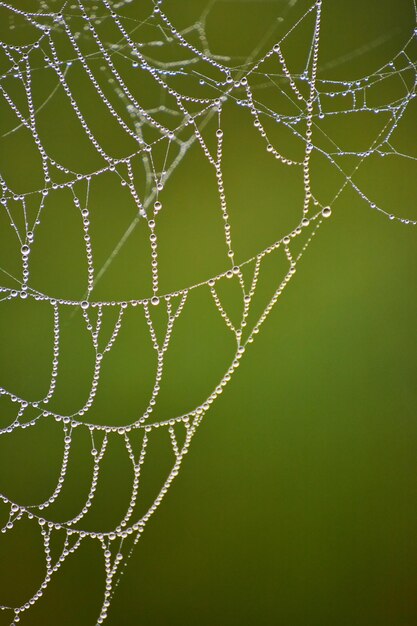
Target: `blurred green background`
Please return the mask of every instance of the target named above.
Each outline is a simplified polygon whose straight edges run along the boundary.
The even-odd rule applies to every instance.
[[[415,227],[388,220],[350,191],[342,194],[300,263],[294,277],[244,358],[234,378],[207,414],[176,481],[140,539],[109,610],[108,626],[280,625],[287,626],[407,626],[417,625],[416,456],[417,449],[416,240]],[[225,133],[224,174],[238,263],[280,238],[299,222],[302,196],[301,175],[269,159],[254,130],[249,112],[226,104],[222,124]],[[163,206],[158,227],[162,292],[178,289],[227,269],[214,177],[197,146],[192,147],[160,195]],[[400,51],[415,26],[412,0],[323,1],[319,77],[351,80],[373,72]],[[174,416],[201,403],[217,383],[233,358],[234,346],[207,291],[192,293],[174,334],[155,420]],[[31,400],[43,394],[50,370],[52,325],[50,306],[27,300],[0,303],[0,385]],[[31,255],[31,285],[53,296],[82,299],[87,270],[79,220],[65,192],[58,192],[47,201]],[[142,317],[131,312],[109,358],[90,421],[120,425],[141,414],[152,384],[155,364]],[[230,56],[237,67],[261,42],[261,55],[303,14],[310,3],[253,0],[217,1],[208,15],[206,35],[213,53]],[[97,545],[87,540],[51,583],[44,597],[20,622],[34,626],[92,626],[97,618],[104,584],[104,569]],[[50,494],[62,456],[62,431],[49,423],[0,440],[0,491],[30,504]],[[359,171],[354,181],[388,212],[416,219],[416,160],[397,157],[373,157]],[[42,578],[43,564],[40,538],[28,522],[0,540],[0,602],[23,602]],[[81,313],[62,312],[62,359],[54,410],[76,411],[88,394],[93,360]],[[135,207],[110,175],[93,181],[89,206],[95,263],[100,268],[132,219]],[[50,156],[83,173],[100,166],[87,148],[63,94],[59,90],[37,116],[40,132]],[[147,234],[138,227],[93,293],[91,299],[126,299],[150,295]],[[18,194],[44,186],[29,134],[23,129],[1,138],[0,165],[7,184]],[[90,527],[109,527],[125,508],[129,490],[127,461],[117,445],[110,448],[97,507],[89,519]],[[90,93],[79,68],[74,66],[67,76],[87,117],[108,151],[119,156],[132,148]],[[355,114],[321,126],[346,150],[364,151],[384,124],[373,114]],[[90,442],[77,429],[70,484],[58,515],[81,508],[91,473]],[[323,204],[330,202],[342,180],[327,164],[312,161],[313,189]],[[162,434],[146,478],[145,497],[150,497],[173,462]],[[416,158],[416,105],[413,101],[392,140],[397,149]],[[294,32],[285,51],[293,72],[302,67],[311,37],[311,19]],[[169,0],[163,6],[178,29],[194,23],[207,3]],[[0,267],[19,276],[19,249],[2,214]],[[34,35],[17,19],[12,30],[5,8],[0,18],[1,37],[22,45]],[[259,307],[283,275],[279,257],[259,285]],[[34,93],[39,103],[55,87],[51,72],[39,71],[34,78]],[[148,108],[160,104],[161,95],[138,74],[136,86]],[[1,136],[17,124],[5,102],[1,103]],[[149,2],[134,2],[123,10],[136,20],[149,13]],[[194,77],[182,85],[185,92],[214,95]],[[395,99],[401,80],[384,85],[375,97]],[[13,406],[1,398],[1,425],[9,422]],[[288,152],[300,150],[291,137],[277,137]],[[21,2],[13,6],[36,10],[38,2]],[[135,79],[134,70],[121,59],[127,78]],[[147,41],[156,33],[144,27],[140,32]],[[71,56],[58,37],[62,58]],[[217,126],[207,124],[207,141]],[[11,622],[0,611],[0,624]],[[269,104],[274,92],[265,91]]]

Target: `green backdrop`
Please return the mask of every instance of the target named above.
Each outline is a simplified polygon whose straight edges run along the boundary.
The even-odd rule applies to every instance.
[[[108,619],[109,626],[253,626],[412,626],[417,623],[417,568],[415,459],[417,450],[416,229],[386,218],[349,191],[342,195],[302,259],[294,277],[244,358],[236,375],[204,419],[176,481],[144,532],[113,600]],[[284,234],[300,207],[300,180],[259,153],[249,113],[227,106],[224,113],[225,150],[224,167],[240,262]],[[167,184],[162,197],[169,210],[161,218],[161,281],[163,290],[178,289],[225,269],[220,224],[210,219],[216,191],[199,147],[194,146]],[[415,26],[412,0],[324,1],[319,76],[349,80],[373,72],[400,50]],[[209,298],[194,294],[177,332],[156,417],[173,416],[200,403],[227,368],[233,346]],[[50,313],[41,303],[1,304],[0,384],[16,393],[37,394],[49,369],[52,332]],[[93,626],[101,600],[104,578],[101,556],[93,542],[86,542],[74,557],[69,558],[41,601],[20,621],[27,626]],[[216,1],[206,23],[212,52],[245,59],[267,33],[261,49],[265,51],[309,4],[297,1],[283,23],[275,22],[289,4],[278,0]],[[33,281],[39,288],[62,297],[81,298],[85,277],[78,231],[64,194],[46,207],[37,250],[33,252]],[[44,427],[17,440],[0,441],[0,489],[34,501],[52,485],[63,447],[57,429]],[[414,100],[396,135],[398,148],[414,158],[371,158],[356,179],[388,212],[416,219],[416,105]],[[148,351],[144,356],[131,319],[111,367],[107,370],[94,419],[120,424],[145,401],[151,381]],[[0,537],[0,585],[9,601],[29,594],[43,569],[41,545],[28,523],[11,537]],[[97,237],[96,261],[102,264],[130,220],[130,208],[111,180],[103,177],[91,198],[91,222]],[[70,354],[63,367],[60,402],[63,411],[80,404],[85,397],[91,363],[78,312],[62,318],[62,340]],[[150,295],[139,229],[126,245],[97,288],[96,298],[128,298]],[[65,99],[59,92],[37,117],[50,152],[85,171],[90,160],[73,121],[66,118]],[[20,194],[37,185],[39,174],[27,135],[16,132],[1,139],[0,165],[8,184]],[[101,521],[122,506],[127,492],[121,450],[113,449],[105,473],[106,487],[93,521]],[[361,151],[378,126],[369,114],[325,127],[347,149]],[[181,28],[195,21],[206,2],[171,0],[163,3],[170,18]],[[79,438],[76,461],[80,478],[71,485],[69,497],[75,507],[91,470],[87,442]],[[96,128],[104,127],[107,118],[74,72],[73,86]],[[340,181],[320,163],[313,164],[316,188],[323,202],[330,200]],[[19,261],[4,222],[0,236],[0,266],[16,274]],[[291,39],[288,54],[295,66],[305,58],[307,26]],[[22,43],[28,35],[19,23],[12,33],[4,12],[0,18],[1,35]],[[109,126],[102,140],[121,154],[125,144]],[[162,447],[154,459],[155,485],[167,464]],[[17,123],[3,102],[0,135]],[[138,20],[149,6],[141,0],[126,8]],[[36,86],[40,94],[51,90],[47,74]],[[144,85],[147,107],[160,96]],[[37,8],[38,2],[14,2],[14,6]],[[4,401],[0,408],[5,424],[10,408]],[[11,622],[0,611],[0,624]],[[267,294],[271,284],[259,286]]]

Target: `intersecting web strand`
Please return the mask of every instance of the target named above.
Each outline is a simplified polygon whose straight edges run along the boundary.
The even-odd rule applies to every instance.
[[[333,205],[346,188],[350,188],[372,209],[391,219],[415,227],[416,221],[379,205],[363,191],[353,178],[367,158],[374,155],[417,159],[396,150],[394,134],[416,92],[416,31],[390,62],[369,75],[353,81],[321,79],[318,75],[322,1],[317,0],[263,53],[261,44],[242,64],[211,53],[204,25],[216,1],[210,3],[198,22],[183,30],[177,30],[164,12],[161,1],[155,2],[144,22],[121,15],[130,0],[114,3],[103,0],[92,6],[79,0],[55,10],[48,8],[55,2],[43,2],[39,13],[29,13],[1,1],[0,6],[40,32],[34,44],[18,46],[0,42],[1,54],[9,66],[0,77],[0,95],[16,117],[16,126],[7,131],[7,136],[23,127],[30,133],[42,164],[44,183],[40,189],[19,194],[0,176],[2,210],[6,212],[21,255],[21,277],[1,268],[3,276],[15,281],[15,287],[0,286],[3,302],[21,298],[49,303],[53,314],[53,353],[49,389],[44,397],[33,402],[2,387],[0,393],[18,406],[13,422],[0,430],[1,437],[20,429],[31,429],[47,419],[61,425],[64,446],[61,468],[55,489],[47,499],[35,505],[23,505],[0,493],[0,498],[11,512],[2,533],[10,532],[23,518],[38,523],[45,552],[45,577],[39,588],[22,606],[0,608],[11,613],[12,626],[42,597],[52,577],[87,538],[97,541],[102,546],[105,571],[105,592],[97,623],[105,622],[112,595],[126,562],[149,520],[174,480],[202,418],[231,379],[246,350],[295,273],[297,265],[324,220],[331,217]],[[222,167],[224,133],[221,116],[226,103],[247,109],[271,159],[302,172],[303,196],[293,229],[245,261],[237,263]],[[164,187],[193,145],[198,145],[214,173],[224,231],[225,271],[170,293],[161,293],[158,256],[158,217],[163,209],[162,199]],[[194,409],[172,419],[152,421],[152,415],[160,390],[166,356],[176,324],[185,308],[191,290],[208,290],[218,312],[237,345],[231,364],[209,396]],[[138,308],[147,326],[156,359],[154,384],[146,409],[123,426],[90,423],[88,415],[96,397],[103,363],[117,341],[128,308]],[[39,291],[31,285],[31,256],[47,198],[62,190],[69,190],[82,224],[88,278],[84,294],[76,301]],[[59,377],[61,320],[64,310],[80,310],[95,353],[91,389],[82,407],[72,414],[60,414],[49,409]],[[86,174],[75,171],[48,155],[37,127],[37,115],[59,89],[63,91],[88,141],[103,161],[103,166]],[[137,212],[104,264],[95,266],[89,211],[91,181],[109,173],[129,192]],[[112,531],[88,530],[81,525],[94,502],[102,462],[111,437],[120,438],[131,463],[133,475],[131,494],[124,516]],[[148,228],[152,290],[148,297],[121,301],[94,300],[94,290],[137,227]],[[88,496],[79,513],[63,522],[48,517],[48,508],[59,498],[65,482],[75,428],[90,430],[93,468]],[[67,79],[75,66],[82,70],[121,132],[136,143],[136,151],[118,158],[109,155],[89,125]],[[142,469],[154,429],[165,429],[172,448],[173,466],[150,508],[138,519],[134,519]],[[384,116],[388,119],[366,150],[359,152],[344,150],[320,127],[321,120],[360,112]],[[287,269],[257,321],[248,325],[251,308],[266,256],[285,253]],[[146,75],[168,96],[170,104],[147,108],[139,103],[114,61],[120,56]],[[284,50],[287,38],[311,16],[314,20],[305,72],[293,74]],[[331,202],[322,203],[315,193],[311,164],[312,154],[319,154],[340,173],[342,180]],[[268,138],[267,124],[282,125],[305,146],[301,158],[288,157],[285,149]],[[36,108],[32,91],[33,74],[45,68],[54,73],[58,84]],[[241,291],[242,313],[239,323],[232,319],[221,296],[221,286],[227,281],[236,281]],[[402,94],[385,104],[368,105],[368,94],[377,86],[394,77],[402,86]],[[293,106],[294,114],[284,113],[264,104],[258,94],[272,85]],[[208,98],[186,95],[172,85],[178,77],[189,77],[212,90],[213,96]],[[26,97],[26,111],[15,101],[8,86],[11,80],[21,82]],[[180,60],[166,62],[151,56],[168,45],[181,52]],[[118,33],[118,42],[108,42],[100,35],[99,26],[109,22]],[[53,533],[65,534],[61,554],[53,559],[50,546]],[[110,337],[102,332],[104,316],[109,308],[117,312]],[[162,338],[155,325],[154,313],[162,308],[166,314],[166,325]],[[151,25],[160,38],[143,41],[137,38],[144,24]],[[139,191],[134,172],[136,161],[141,162],[145,176],[144,191]],[[61,61],[57,36],[66,38],[72,57]],[[214,151],[203,134],[213,120],[217,120]],[[107,94],[92,62],[98,59],[113,99]],[[158,169],[153,154],[161,143],[164,147],[163,165]],[[348,156],[358,157],[353,169],[340,163]],[[31,217],[27,208],[28,202],[37,203],[36,215]],[[27,409],[38,411],[34,418],[24,420]],[[16,218],[15,205],[19,206],[25,227]],[[95,50],[84,54],[83,41]],[[252,273],[249,285],[243,272],[250,269]],[[290,15],[295,2],[291,2],[283,16]],[[157,134],[157,139],[146,139],[150,131]],[[66,179],[56,183],[57,171]],[[299,238],[303,242],[297,252],[295,243]],[[330,150],[321,146],[324,138]]]

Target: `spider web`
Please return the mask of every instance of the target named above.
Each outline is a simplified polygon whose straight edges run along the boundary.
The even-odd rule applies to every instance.
[[[319,62],[322,1],[313,2],[293,19],[294,1],[280,8],[285,33],[275,39],[273,28],[245,60],[217,55],[210,50],[206,24],[217,2],[210,2],[196,23],[178,29],[164,11],[162,2],[146,3],[133,12],[131,2],[73,2],[44,2],[35,13],[1,1],[0,8],[10,21],[10,31],[28,32],[28,43],[1,42],[0,92],[7,126],[2,137],[7,142],[22,132],[30,138],[38,172],[31,177],[32,188],[23,190],[7,171],[0,176],[2,213],[18,257],[19,274],[2,263],[0,288],[3,307],[21,301],[47,307],[52,318],[53,344],[49,383],[46,393],[34,400],[1,386],[0,397],[14,409],[13,417],[0,431],[0,436],[7,439],[24,430],[34,431],[48,421],[59,427],[63,451],[60,472],[49,496],[36,504],[25,504],[4,492],[0,496],[9,516],[1,532],[10,534],[23,519],[38,525],[44,547],[45,575],[38,589],[21,605],[0,607],[10,613],[13,626],[42,597],[50,582],[66,560],[87,540],[97,541],[102,548],[105,573],[105,592],[97,623],[105,622],[112,595],[132,551],[177,474],[203,417],[231,379],[244,354],[295,273],[300,260],[343,192],[349,188],[368,206],[390,220],[414,227],[417,221],[373,200],[356,180],[365,161],[377,157],[417,160],[396,147],[396,132],[416,94],[416,32],[411,32],[408,40],[388,63],[357,80],[321,79]],[[223,165],[227,126],[223,121],[229,110],[245,110],[270,161],[297,173],[303,185],[298,204],[291,212],[291,227],[261,250],[244,258],[235,245],[233,219]],[[159,228],[164,212],[181,210],[164,203],[167,181],[188,162],[186,158],[196,147],[208,166],[218,200],[212,209],[222,226],[222,269],[172,290],[164,290],[160,259],[163,252]],[[168,353],[178,325],[194,292],[205,292],[235,346],[230,363],[208,396],[187,412],[170,417],[155,416]],[[146,407],[120,425],[98,422],[92,417],[104,366],[133,312],[147,333],[154,359],[153,380]],[[78,297],[71,298],[36,287],[32,259],[37,253],[38,234],[49,207],[66,203],[79,219],[86,279]],[[76,410],[65,412],[53,408],[59,382],[62,347],[63,318],[80,314],[92,348],[91,381],[84,402]],[[126,512],[111,529],[85,522],[94,506],[103,464],[112,441],[119,441],[130,466],[132,477]],[[110,251],[97,262],[91,206],[97,191],[96,181],[105,179],[123,191],[122,202],[129,206],[129,220]],[[130,240],[139,229],[143,236],[144,297],[122,300],[98,297],[100,286]],[[71,464],[74,437],[80,429],[89,433],[92,470],[87,496],[78,513],[64,519],[54,512],[54,505],[62,497]],[[70,155],[47,148],[40,125],[40,114],[59,94],[84,140],[87,159],[79,149],[72,164]],[[360,114],[371,115],[383,121],[370,142],[362,150],[343,149],[326,130],[326,122]],[[142,471],[156,432],[170,444],[171,465],[148,506],[138,513]],[[314,183],[316,157],[336,171],[339,182],[331,198],[323,200]],[[262,275],[272,257],[283,265],[268,301],[259,309],[256,298]],[[77,89],[77,80],[95,92],[112,129],[111,142],[94,120],[87,97]],[[304,70],[291,70],[290,39],[300,28],[308,32]],[[232,284],[237,294],[237,313],[226,294]],[[58,554],[51,547],[57,534],[62,538]],[[38,77],[44,75],[43,96],[39,96]],[[284,140],[276,129],[287,132]]]

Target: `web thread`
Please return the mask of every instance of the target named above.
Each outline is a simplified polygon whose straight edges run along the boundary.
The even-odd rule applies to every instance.
[[[387,219],[413,227],[417,221],[376,203],[354,179],[365,160],[374,157],[417,159],[396,149],[395,132],[416,95],[416,30],[391,61],[361,79],[340,81],[320,78],[319,58],[323,0],[315,0],[295,22],[291,21],[292,2],[282,13],[289,26],[285,34],[266,48],[263,41],[250,57],[240,62],[211,53],[205,25],[216,2],[211,2],[196,23],[178,31],[163,9],[163,2],[151,3],[145,21],[136,20],[123,13],[130,3],[101,0],[95,6],[79,1],[52,8],[55,3],[42,2],[40,11],[32,13],[1,1],[0,8],[38,34],[28,46],[0,42],[3,69],[0,78],[0,95],[15,121],[4,137],[24,128],[31,137],[42,168],[43,186],[25,193],[18,192],[0,175],[1,205],[22,260],[20,277],[0,267],[4,282],[0,289],[3,304],[17,299],[39,301],[50,307],[53,319],[53,353],[49,387],[45,396],[32,401],[1,387],[0,394],[16,405],[14,420],[1,429],[0,437],[7,437],[20,429],[35,429],[46,420],[54,421],[62,429],[63,457],[56,486],[47,500],[28,506],[1,493],[0,497],[10,515],[1,533],[10,533],[22,519],[32,520],[41,534],[45,559],[45,576],[39,588],[21,606],[2,606],[15,626],[41,597],[63,564],[87,540],[97,541],[102,550],[105,573],[105,589],[96,624],[106,621],[111,600],[131,552],[179,471],[202,419],[232,378],[242,358],[296,272],[298,264],[323,223],[331,217],[334,204],[348,187],[371,209]],[[303,183],[302,205],[296,208],[293,229],[253,256],[238,263],[222,165],[224,136],[223,113],[226,106],[246,108],[271,160],[300,171]],[[164,187],[194,145],[199,147],[215,177],[220,215],[223,223],[224,271],[171,293],[162,293],[160,287],[158,219],[164,211]],[[235,344],[234,358],[209,396],[191,411],[166,420],[152,420],[171,340],[192,291],[205,289]],[[146,409],[121,427],[88,421],[100,383],[103,364],[117,341],[128,311],[135,308],[146,324],[156,360],[154,384]],[[87,275],[84,294],[73,300],[40,291],[31,285],[31,259],[47,200],[63,191],[69,192],[82,229]],[[60,414],[50,409],[60,374],[61,316],[67,311],[81,312],[95,354],[90,390],[83,405],[73,414]],[[102,165],[86,173],[75,171],[48,154],[38,127],[38,115],[59,90],[64,93],[81,130]],[[103,264],[97,266],[90,222],[91,187],[103,175],[110,175],[129,193],[136,210],[131,222]],[[124,516],[112,530],[90,529],[82,523],[94,504],[101,468],[111,438],[120,439],[132,469],[131,495]],[[148,233],[151,291],[147,297],[122,301],[96,300],[94,291],[134,231],[140,227]],[[92,472],[89,491],[82,509],[70,519],[57,520],[48,512],[60,496],[65,484],[75,430],[88,429],[91,438]],[[68,80],[75,66],[94,89],[120,133],[136,146],[132,152],[118,157],[101,144]],[[371,113],[387,121],[362,153],[342,149],[321,127],[322,121],[359,112]],[[147,512],[135,517],[140,491],[142,470],[155,431],[164,431],[172,449],[172,467]],[[288,267],[278,281],[272,296],[255,322],[251,317],[251,310],[266,257],[282,254]],[[166,97],[166,102],[152,108],[140,103],[119,69],[119,57],[156,85]],[[323,158],[339,173],[342,182],[330,202],[323,203],[315,192],[311,163],[315,154]],[[287,39],[310,19],[312,23],[304,72],[293,73],[285,52]],[[305,146],[299,159],[288,155],[287,149],[268,137],[271,124],[284,128]],[[33,74],[43,70],[53,75],[56,84],[43,102],[35,105],[33,94]],[[241,298],[241,319],[233,318],[221,296],[223,284],[235,281]],[[264,84],[272,86],[291,107],[291,113],[265,104],[260,96]],[[394,99],[374,103],[373,90],[393,81],[399,86]],[[64,538],[60,555],[52,555],[51,539],[56,533]],[[115,315],[110,335],[104,321],[110,309]],[[164,311],[164,331],[155,323],[156,312]],[[202,85],[211,96],[190,95],[189,84],[197,93]],[[114,38],[108,42],[102,25],[111,27]],[[160,60],[165,47],[176,60]],[[144,23],[151,29],[152,36],[142,37]],[[142,181],[137,183],[137,162],[142,166]],[[350,157],[357,158],[353,168],[343,164]],[[23,98],[14,97],[17,82]],[[206,129],[216,127],[208,142]]]

